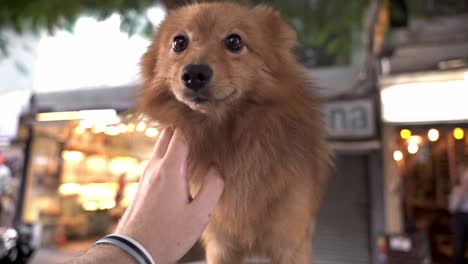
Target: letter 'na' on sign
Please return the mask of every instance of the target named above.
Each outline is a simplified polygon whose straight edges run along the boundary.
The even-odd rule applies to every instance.
[[[324,113],[326,121],[326,128],[329,137],[333,139],[368,139],[374,137],[376,134],[375,114],[373,101],[369,99],[362,99],[364,100],[328,102],[324,106]]]

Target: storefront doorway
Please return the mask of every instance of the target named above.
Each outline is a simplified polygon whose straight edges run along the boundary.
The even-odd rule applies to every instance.
[[[40,247],[62,246],[68,242],[95,240],[96,238],[112,231],[115,224],[135,194],[138,181],[150,157],[154,143],[159,131],[149,123],[130,119],[123,114],[114,116],[119,120],[97,120],[91,119],[52,121],[38,121],[33,124],[32,143],[23,210],[22,221],[29,223],[41,223]],[[75,112],[56,112],[51,114],[55,118],[60,115],[70,115]],[[93,119],[100,112],[93,112]]]

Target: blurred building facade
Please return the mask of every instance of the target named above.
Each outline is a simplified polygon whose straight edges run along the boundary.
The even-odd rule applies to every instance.
[[[23,208],[20,219],[24,221],[42,223],[42,246],[51,246],[63,243],[67,240],[89,238],[109,231],[133,195],[136,183],[149,156],[158,132],[148,120],[137,120],[132,115],[138,88],[137,78],[127,75],[125,80],[99,80],[91,84],[86,82],[92,77],[85,75],[93,73],[111,78],[127,69],[121,67],[118,71],[100,72],[100,68],[112,68],[105,65],[92,65],[100,53],[74,55],[72,63],[80,61],[84,68],[67,67],[67,51],[59,52],[60,43],[50,38],[45,41],[52,46],[43,47],[45,42],[39,43],[39,50],[50,52],[38,56],[40,72],[32,74],[39,76],[31,86],[35,87],[29,110],[24,112],[15,144],[24,150],[25,173]],[[408,73],[429,74],[433,78],[435,73],[419,73],[429,70],[420,62],[426,60],[428,66],[434,61],[441,62],[453,55],[463,53],[465,45],[446,40],[448,30],[441,28],[437,34],[446,34],[439,38],[449,45],[441,49],[439,58],[433,50],[442,42],[434,42],[430,47],[431,61],[427,56],[414,54],[426,47],[429,39],[433,37],[432,27],[420,22],[395,31],[395,55],[382,58],[382,69],[381,92],[376,85],[361,82],[365,77],[362,66],[365,54],[353,54],[350,65],[312,69],[309,73],[325,99],[324,112],[329,139],[336,156],[336,173],[333,177],[319,217],[314,251],[318,263],[377,263],[377,241],[381,234],[390,232],[403,233],[403,196],[395,189],[399,168],[392,158],[398,143],[397,138],[401,124],[415,131],[412,126],[420,127],[418,121],[402,123],[386,120],[386,100],[381,107],[379,94],[385,99],[385,90],[391,90],[390,86],[406,82]],[[100,62],[106,60],[116,65],[131,63],[124,61],[112,60],[113,53],[106,53]],[[454,22],[459,27],[450,32],[466,32],[464,23]],[[145,42],[139,42],[135,53],[143,52]],[[451,68],[442,74],[461,74]],[[452,52],[449,57],[443,52],[448,46]],[[114,38],[123,42],[122,36],[117,34]],[[385,125],[382,129],[380,120],[383,116]],[[419,40],[411,44],[416,33]],[[88,34],[87,29],[81,28],[82,34]],[[419,95],[417,101],[422,101],[423,97]],[[404,113],[413,112],[412,107]],[[400,107],[393,105],[390,110]],[[86,19],[85,24],[93,22]],[[397,98],[406,98],[400,94]]]
[[[86,50],[97,48],[90,44],[97,41],[75,43],[67,42],[67,46],[83,46],[82,52],[73,55],[70,61],[67,54],[59,51],[61,44],[50,38],[37,44],[39,51],[47,52],[38,56],[38,71],[32,75],[37,77],[33,83],[32,99],[28,109],[23,114],[17,137],[10,147],[15,144],[24,150],[24,173],[22,209],[19,218],[23,221],[40,223],[42,227],[41,245],[54,246],[70,240],[91,238],[109,231],[133,195],[137,181],[149,156],[158,132],[149,120],[137,120],[132,114],[138,88],[137,79],[127,75],[127,81],[101,80],[90,84],[88,74],[96,74],[110,78],[126,70],[101,73],[102,69],[113,69],[104,65],[93,67],[94,60],[109,61],[114,65],[131,63],[129,62],[112,60],[112,55],[119,56],[118,52],[113,54],[106,50],[104,58],[99,57],[100,53],[86,54]],[[384,187],[379,99],[379,91],[377,86],[362,83],[364,54],[356,52],[350,60],[352,64],[336,67],[309,69],[310,77],[315,80],[325,100],[324,111],[329,140],[336,154],[336,172],[332,179],[317,223],[314,249],[317,263],[377,263],[377,238],[385,232]],[[84,63],[83,68],[68,67],[67,63]],[[143,42],[138,41],[136,52],[142,53],[144,48]],[[89,34],[83,27],[82,34]],[[63,33],[68,42],[70,36]],[[120,36],[113,36],[121,41]],[[101,43],[100,48],[107,46]]]
[[[392,17],[391,26],[380,54],[380,79],[381,109],[383,125],[383,139],[385,182],[386,232],[397,234],[425,234],[430,245],[431,256],[435,263],[450,263],[452,255],[450,217],[447,207],[449,193],[452,187],[457,184],[460,173],[460,166],[468,161],[468,141],[464,134],[468,126],[468,115],[466,99],[468,95],[468,2],[464,1],[394,1],[399,3],[399,14]]]

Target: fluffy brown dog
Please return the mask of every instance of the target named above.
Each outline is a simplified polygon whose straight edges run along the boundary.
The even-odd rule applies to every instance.
[[[310,234],[326,182],[329,162],[329,152],[324,133],[318,98],[306,79],[303,69],[297,63],[291,51],[296,42],[295,34],[272,8],[265,6],[250,7],[232,3],[204,3],[186,6],[171,12],[161,26],[151,45],[142,60],[142,72],[144,81],[140,105],[144,113],[165,126],[177,127],[182,130],[189,142],[191,149],[189,166],[191,189],[195,194],[200,184],[200,178],[211,164],[216,164],[225,178],[225,191],[202,237],[206,246],[208,264],[241,263],[245,255],[266,255],[275,263],[310,263]]]

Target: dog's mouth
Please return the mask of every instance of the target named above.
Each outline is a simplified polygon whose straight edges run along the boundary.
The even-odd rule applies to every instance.
[[[228,95],[221,98],[216,98],[212,96],[195,93],[185,93],[184,95],[186,99],[187,100],[198,105],[205,105],[211,103],[221,103],[226,101],[235,96],[236,92],[237,91],[234,91],[229,94]]]
[[[207,104],[210,100],[211,99],[207,96],[205,96],[197,94],[192,94],[190,95],[186,94],[185,96],[187,100],[193,103],[199,104],[204,105],[202,104]]]

